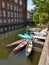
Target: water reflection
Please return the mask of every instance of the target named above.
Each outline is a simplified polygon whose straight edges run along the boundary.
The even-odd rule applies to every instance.
[[[41,53],[40,52],[32,51],[31,55],[28,57],[28,62],[30,62],[30,65],[38,65],[39,60]]]
[[[25,49],[21,51],[21,52],[14,55],[12,52],[9,54],[8,58],[4,60],[0,60],[0,64],[3,65],[28,65],[26,59],[25,53]]]

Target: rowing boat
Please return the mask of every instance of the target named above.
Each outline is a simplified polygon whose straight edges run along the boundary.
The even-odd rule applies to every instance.
[[[33,41],[29,41],[27,44],[26,49],[26,56],[28,57],[30,54],[32,50],[33,45],[32,42]]]
[[[18,45],[26,39],[22,39],[20,40],[19,40],[10,44],[9,44],[4,47],[8,48],[13,47]]]
[[[26,47],[27,43],[28,42],[24,41],[22,43],[17,46],[17,47],[13,49],[13,53],[18,53],[19,52]]]

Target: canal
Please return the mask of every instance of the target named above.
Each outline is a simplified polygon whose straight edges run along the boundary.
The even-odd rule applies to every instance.
[[[29,57],[27,58],[25,54],[25,50],[24,48],[21,52],[14,55],[12,52],[13,48],[7,48],[9,49],[5,48],[5,45],[9,44],[19,39],[21,39],[17,37],[17,33],[24,33],[25,32],[25,28],[22,28],[20,31],[20,29],[9,32],[8,33],[0,34],[0,65],[38,65],[38,64],[40,57],[41,53],[39,52],[33,51]]]

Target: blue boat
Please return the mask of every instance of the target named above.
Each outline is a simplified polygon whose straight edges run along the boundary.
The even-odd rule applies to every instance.
[[[29,35],[30,34],[25,33],[23,34],[18,34],[19,37],[28,39],[32,39],[34,38]]]
[[[23,38],[24,38],[26,37],[22,34],[18,34],[18,37]]]

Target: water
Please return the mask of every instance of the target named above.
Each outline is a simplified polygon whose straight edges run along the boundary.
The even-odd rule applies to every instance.
[[[18,40],[16,39],[20,39],[16,36],[16,32],[17,34],[19,32],[20,34],[21,32],[18,31],[17,33],[16,29],[15,31],[9,32],[4,34],[0,34],[0,65],[38,65],[38,64],[40,57],[41,53],[39,52],[33,51],[31,55],[27,58],[25,54],[25,49],[23,49],[20,53],[14,54],[13,54],[12,50],[14,49],[12,48],[7,48],[9,49],[5,48],[5,44],[6,45],[12,42]],[[24,29],[20,30],[23,31],[23,30]]]
[[[25,49],[21,51],[21,52],[14,55],[11,51],[8,56],[8,57],[4,59],[0,59],[0,65],[38,65],[39,57],[40,57],[40,53],[38,52],[33,51],[33,52],[30,57],[27,58],[25,54]]]

